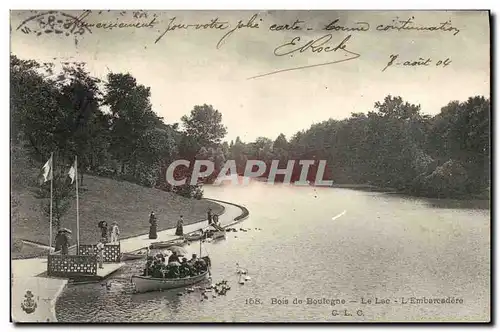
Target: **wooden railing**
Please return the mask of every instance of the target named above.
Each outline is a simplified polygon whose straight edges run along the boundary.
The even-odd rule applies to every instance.
[[[120,262],[121,257],[121,253],[120,244],[105,244],[104,249],[104,262]],[[78,252],[78,255],[83,256],[96,256],[97,252],[96,245],[92,244],[93,245],[84,245],[80,244]]]
[[[49,276],[72,277],[70,276],[97,275],[97,260],[96,256],[71,255],[67,255],[50,254],[48,257],[48,261],[47,272]]]

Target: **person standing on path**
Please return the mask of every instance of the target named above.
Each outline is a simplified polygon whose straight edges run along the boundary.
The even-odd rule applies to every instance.
[[[55,252],[61,251],[63,242],[64,242],[62,231],[63,230],[59,230],[55,238]]]
[[[177,223],[177,228],[175,234],[175,235],[180,236],[184,235],[183,234],[183,226],[184,220],[183,222],[183,217],[181,214],[180,218]]]
[[[119,242],[119,233],[120,235],[119,228],[117,222],[113,222],[113,224],[111,230],[111,242],[114,244],[118,242]]]
[[[99,264],[99,268],[101,269],[103,268],[104,254],[104,247],[105,247],[104,243],[105,239],[100,239],[96,246],[98,262]]]
[[[98,225],[101,231],[101,238],[104,243],[106,243],[108,239],[108,225],[106,221],[100,221]]]
[[[149,222],[150,224],[149,239],[157,239],[157,220],[155,215],[153,211],[150,214]]]
[[[210,207],[207,212],[207,215],[208,225],[211,225],[212,223],[212,210]]]

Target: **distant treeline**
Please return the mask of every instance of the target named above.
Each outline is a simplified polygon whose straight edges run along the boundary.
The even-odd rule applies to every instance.
[[[473,97],[464,102],[453,101],[442,108],[440,113],[432,117],[421,113],[420,106],[407,103],[400,97],[386,96],[382,102],[376,102],[372,111],[352,114],[348,119],[323,121],[295,134],[288,142],[282,133],[274,140],[262,137],[251,143],[245,144],[238,138],[227,147],[229,156],[236,160],[241,173],[247,159],[264,160],[269,166],[274,158],[280,161],[280,168],[285,168],[288,160],[327,160],[327,166],[324,179],[328,179],[340,184],[363,184],[394,189],[417,195],[436,197],[467,197],[480,194],[488,198],[490,183],[490,100],[483,97]],[[298,180],[300,173],[300,167],[297,162],[292,179]],[[311,168],[309,180],[314,180],[315,170]]]
[[[236,161],[239,173],[243,172],[247,159],[263,160],[269,166],[272,160],[280,160],[280,168],[285,168],[288,160],[327,160],[326,178],[340,184],[368,184],[381,187],[389,187],[419,195],[442,197],[457,197],[485,193],[490,187],[490,100],[483,97],[474,97],[464,102],[454,101],[443,107],[440,113],[432,117],[421,113],[420,106],[404,102],[401,97],[388,96],[367,113],[357,113],[344,120],[327,120],[295,134],[288,141],[282,133],[274,140],[262,137],[246,144],[238,138],[230,143],[222,142],[227,132],[222,120],[222,114],[209,104],[194,106],[189,114],[181,118],[182,128],[176,123],[168,124],[154,111],[150,101],[150,88],[140,84],[128,73],[109,73],[104,82],[87,73],[84,63],[66,64],[56,72],[54,64],[21,59],[11,55],[11,145],[22,149],[37,168],[49,158],[51,152],[55,153],[56,170],[69,166],[78,154],[80,182],[86,173],[126,180],[146,186],[175,192],[184,196],[200,198],[202,194],[201,185],[172,187],[165,181],[165,170],[176,159],[208,159],[214,161],[218,170],[228,158]],[[177,177],[189,176],[191,170],[178,170]],[[297,180],[301,170],[297,167],[291,180]],[[312,166],[309,174],[317,174]],[[203,181],[210,182],[215,175]]]

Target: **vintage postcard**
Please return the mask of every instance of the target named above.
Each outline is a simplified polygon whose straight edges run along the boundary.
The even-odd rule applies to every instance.
[[[14,10],[10,12],[11,321],[49,323],[303,322],[358,323],[466,322],[487,323],[491,321],[490,106],[490,13],[486,11],[294,11],[56,10]]]

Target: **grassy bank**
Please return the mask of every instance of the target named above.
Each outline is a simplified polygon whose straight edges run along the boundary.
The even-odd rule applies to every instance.
[[[85,176],[83,185],[80,186],[79,212],[80,218],[80,243],[95,243],[99,237],[97,225],[100,220],[106,220],[110,226],[113,221],[118,222],[122,238],[146,234],[149,230],[149,213],[154,211],[158,219],[158,231],[174,227],[180,215],[184,215],[185,225],[206,219],[207,208],[211,207],[215,213],[223,213],[223,207],[216,203],[205,200],[188,199],[177,195],[156,189],[148,188],[127,182],[92,176]],[[33,192],[34,188],[29,186],[14,186],[11,190],[11,230],[13,241],[11,248],[13,258],[33,256],[39,253],[31,247],[19,245],[19,239],[24,239],[48,245],[49,235],[49,227],[48,218],[42,212],[42,200],[35,198]],[[76,203],[73,199],[71,206],[61,222],[61,226],[73,230],[73,242],[76,242]],[[43,249],[38,252],[44,254]]]

